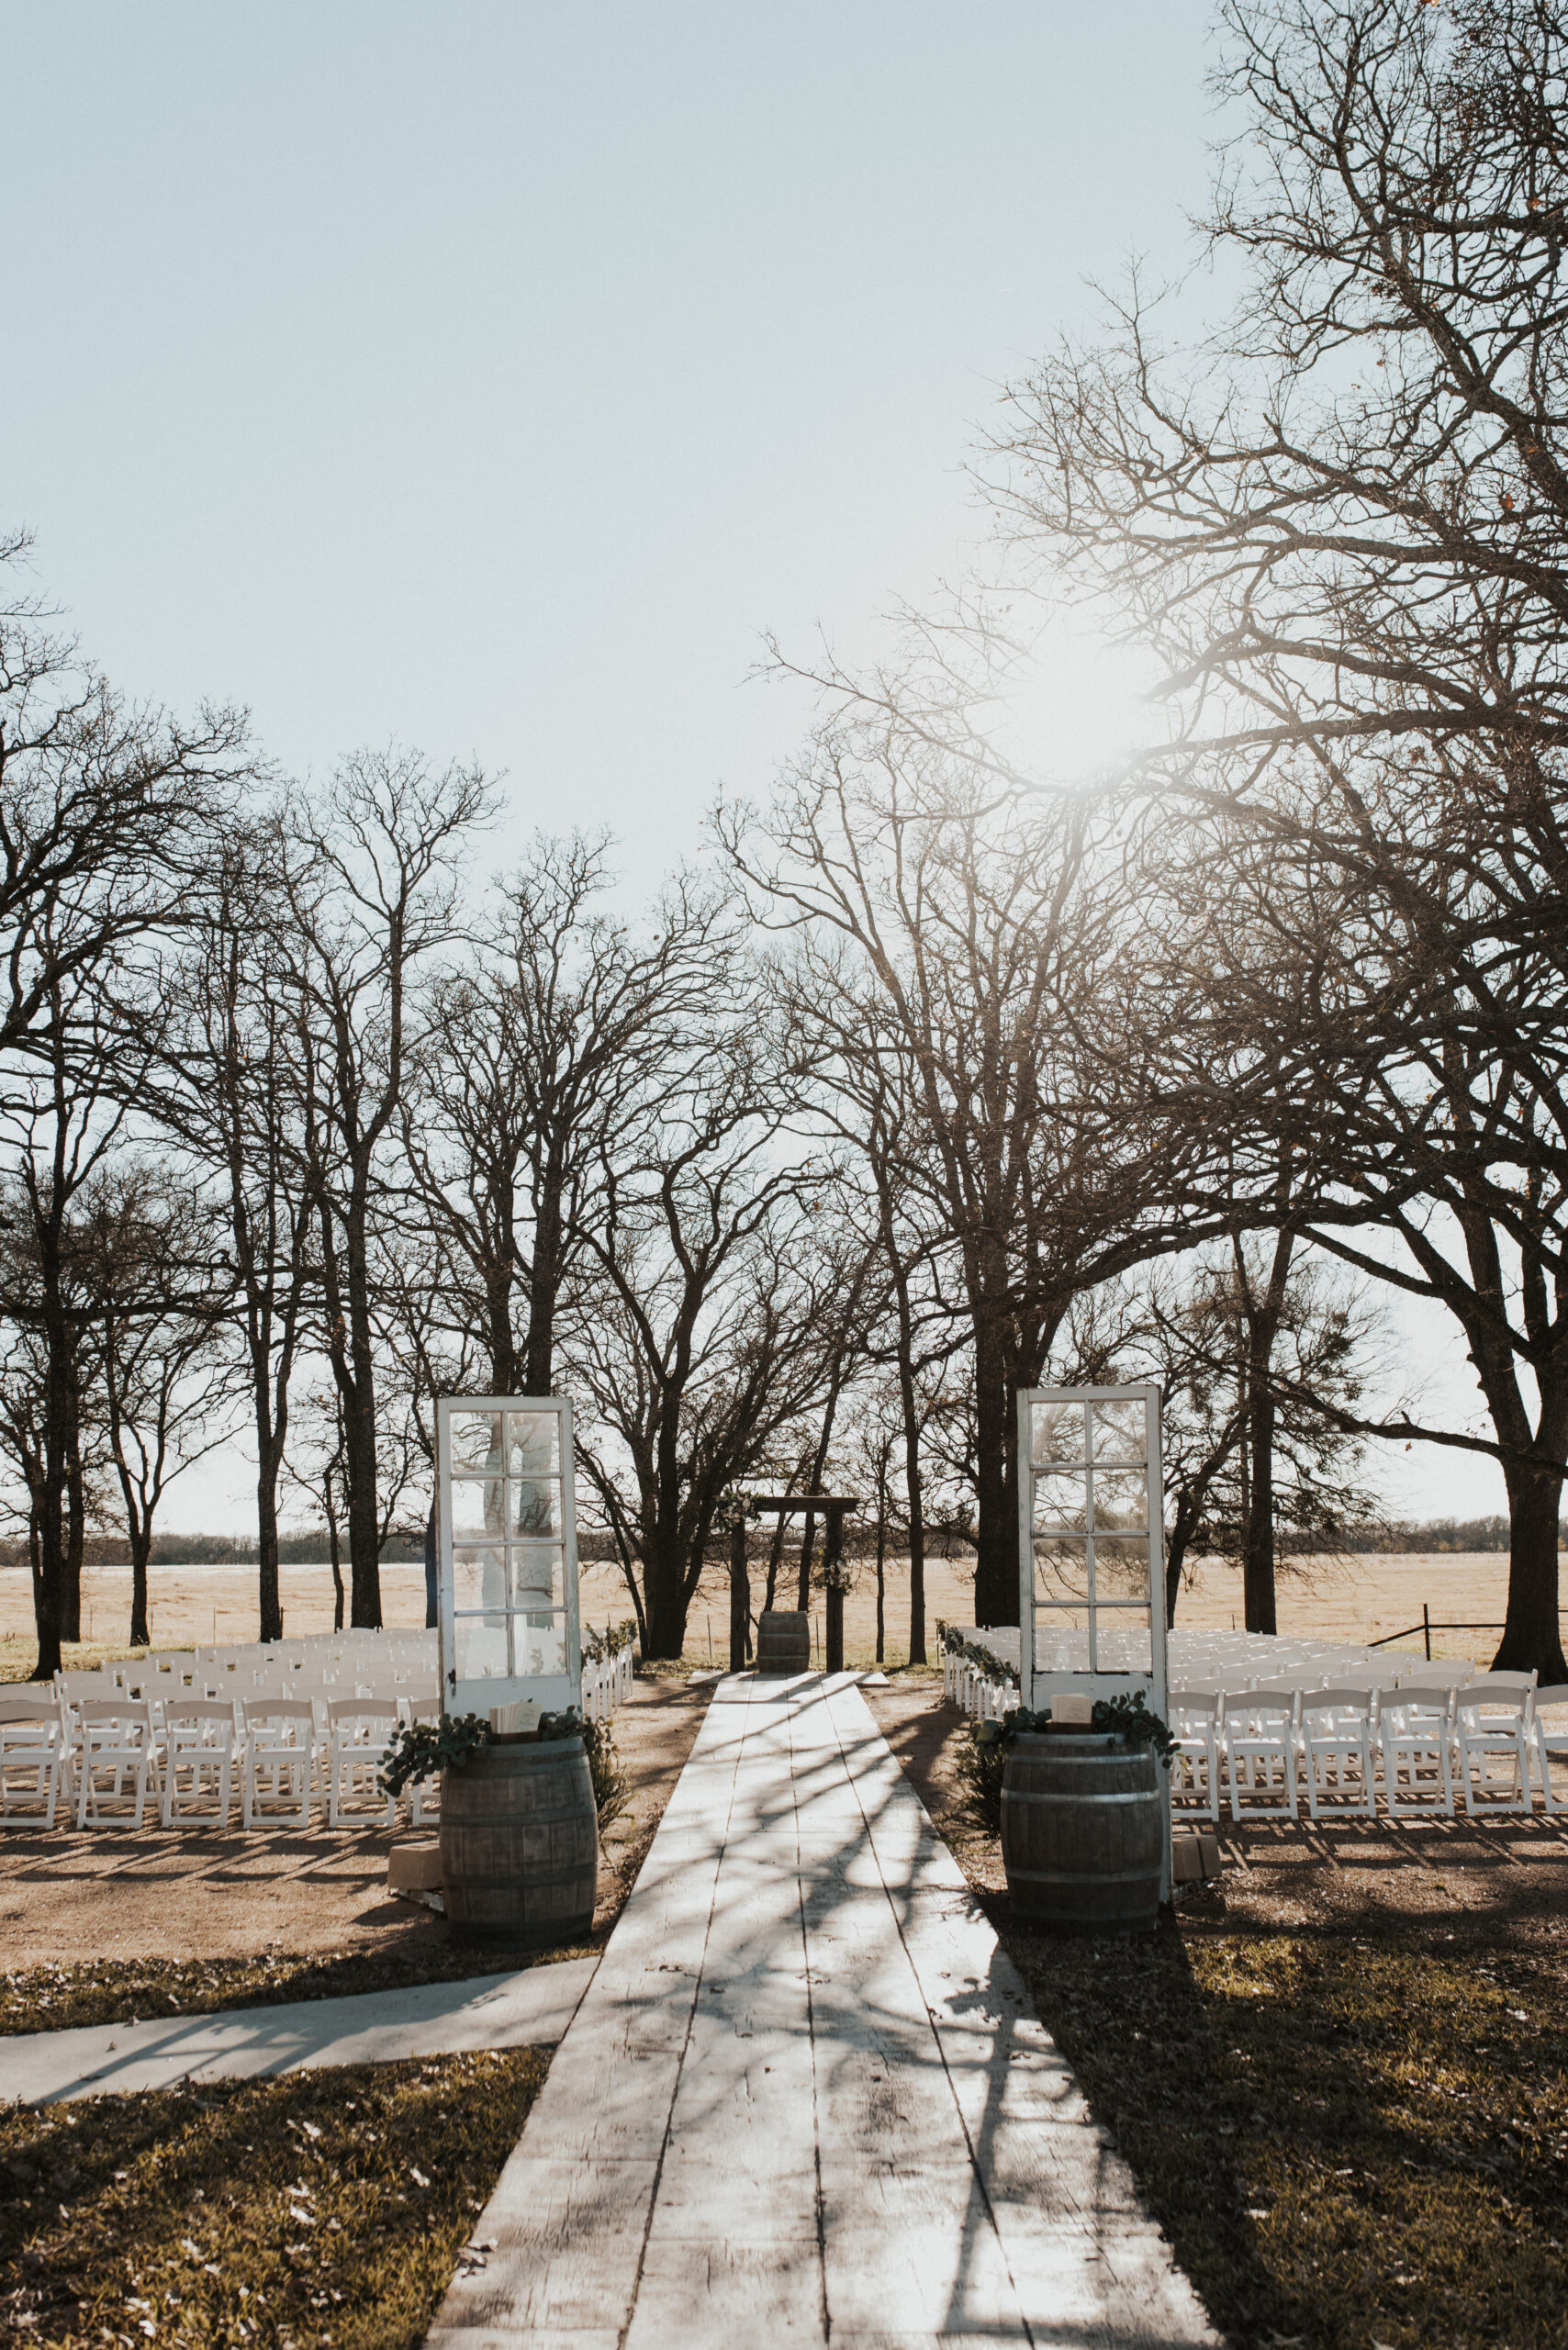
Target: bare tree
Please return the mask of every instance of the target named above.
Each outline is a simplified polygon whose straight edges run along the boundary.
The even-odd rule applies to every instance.
[[[319,1091],[313,1066],[326,1041],[300,1018],[292,983],[296,963],[278,934],[280,865],[272,827],[263,816],[218,851],[200,922],[174,960],[166,993],[171,1011],[151,1106],[164,1134],[183,1148],[225,1216],[246,1366],[256,1460],[259,1637],[265,1642],[282,1638],[278,1539],[278,1486],[288,1438],[291,1386],[311,1300],[319,1282],[312,1171],[304,1150],[305,1105]]]
[[[38,599],[13,593],[0,610],[0,1066],[40,1051],[47,1068],[54,1062],[53,1033],[63,1007],[84,1002],[87,981],[102,981],[145,940],[181,925],[199,900],[207,841],[248,765],[242,716],[229,711],[204,711],[193,727],[127,704],[66,645],[48,634]],[[30,543],[25,532],[0,534],[0,571],[17,572]]]
[[[132,1060],[145,1069],[149,1055],[126,1035],[116,1005],[104,1000],[90,972],[59,985],[49,994],[47,1021],[36,1016],[28,1070],[16,1080],[5,1112],[12,1157],[12,1248],[7,1253],[7,1292],[0,1303],[11,1322],[31,1333],[41,1385],[36,1416],[39,1444],[37,1621],[39,1653],[34,1678],[48,1679],[60,1669],[60,1643],[80,1639],[80,1583],[88,1496],[83,1402],[95,1365],[89,1335],[97,1318],[98,1302],[80,1240],[84,1196],[118,1142],[127,1122],[126,1095],[135,1091]]]
[[[1179,995],[1205,1040],[1201,1085],[1236,1131],[1253,1121],[1261,1192],[1282,1146],[1317,1161],[1319,1240],[1450,1312],[1476,1364],[1491,1428],[1385,1427],[1496,1460],[1508,1486],[1512,1540],[1507,1621],[1496,1662],[1562,1677],[1556,1532],[1568,1444],[1568,1276],[1561,1244],[1568,1160],[1562,1097],[1564,824],[1568,320],[1562,281],[1568,175],[1562,112],[1568,15],[1550,0],[1226,0],[1219,85],[1239,125],[1206,225],[1239,298],[1193,356],[1164,349],[1159,304],[1131,285],[1099,349],[1059,349],[1014,388],[989,458],[1013,584],[1034,588],[1046,614],[1071,602],[1160,663],[1170,730],[1133,769],[1200,827],[1194,858],[1223,859],[1217,899],[1236,898],[1193,943]],[[943,738],[997,789],[1029,783],[973,722],[939,655],[934,689],[901,713],[914,734]],[[1354,1232],[1381,1223],[1396,1246]]]
[[[489,811],[487,789],[477,769],[450,767],[438,775],[415,755],[360,755],[343,765],[324,800],[295,797],[278,824],[281,893],[278,944],[288,963],[287,984],[300,1069],[309,1088],[300,1107],[300,1150],[318,1229],[326,1351],[342,1405],[353,1624],[380,1626],[379,1552],[383,1536],[378,1494],[377,1340],[372,1228],[382,1162],[394,1141],[405,1079],[410,981],[421,958],[451,938],[458,915],[457,858],[466,837]]]
[[[84,1263],[107,1446],[123,1505],[132,1571],[130,1642],[149,1645],[148,1572],[157,1509],[171,1482],[225,1438],[236,1367],[229,1342],[232,1281],[222,1233],[208,1207],[163,1168],[143,1157],[123,1154],[99,1171],[83,1203],[78,1252]]]
[[[1014,1393],[1035,1382],[1072,1297],[1123,1269],[1223,1226],[1200,1179],[1211,1148],[1204,1128],[1163,1113],[1148,1064],[1155,1039],[1129,1011],[1125,882],[1113,863],[1094,863],[1078,810],[1001,805],[949,763],[907,759],[892,738],[823,736],[763,826],[742,811],[720,811],[719,834],[765,921],[798,931],[808,959],[818,931],[849,956],[880,1036],[903,1063],[920,1121],[900,1170],[952,1250],[968,1319],[974,1391],[978,1619],[996,1625],[1017,1621],[1019,1601]]]
[[[492,1393],[549,1394],[555,1373],[558,1323],[604,1198],[603,1167],[618,1126],[641,1115],[664,1079],[660,1060],[673,1024],[702,1017],[734,939],[716,894],[677,880],[642,933],[594,908],[606,882],[604,843],[539,839],[528,865],[507,884],[503,914],[480,929],[472,957],[431,980],[402,1117],[404,1150],[415,1181],[409,1208],[438,1235],[453,1282],[453,1326],[484,1345]]]
[[[682,1020],[666,1028],[666,1080],[641,1124],[615,1135],[604,1170],[605,1213],[589,1233],[601,1286],[573,1345],[573,1371],[592,1398],[599,1432],[585,1443],[582,1456],[618,1548],[647,1656],[679,1655],[689,1610],[714,1528],[738,1486],[822,1397],[837,1337],[834,1311],[843,1263],[813,1240],[809,1203],[820,1186],[782,1145],[789,1095],[770,1045],[762,995],[737,948],[725,997],[710,1001],[702,1025]]]

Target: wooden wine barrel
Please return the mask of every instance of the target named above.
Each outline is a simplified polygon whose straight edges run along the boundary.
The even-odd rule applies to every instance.
[[[1148,1747],[1127,1747],[1116,1733],[1065,1732],[1015,1735],[1008,1745],[1002,1795],[1002,1848],[1010,1895],[1022,1915],[1062,1931],[1121,1935],[1152,1929],[1158,1914],[1165,1820],[1155,1755]]]
[[[757,1675],[801,1674],[811,1672],[811,1640],[809,1615],[802,1611],[764,1611],[758,1620],[756,1667]]]
[[[445,1910],[453,1934],[459,1940],[504,1942],[523,1949],[541,1950],[584,1938],[591,1929],[597,1892],[598,1823],[587,1754],[580,1740],[498,1740],[472,1754],[465,1767],[442,1772],[439,1842]]]

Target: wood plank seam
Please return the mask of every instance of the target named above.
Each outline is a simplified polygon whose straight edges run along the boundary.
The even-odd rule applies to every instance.
[[[1016,2303],[1018,2322],[1030,2350],[1037,2350],[1035,2333],[1029,2323],[1016,2272],[994,2208],[980,2157],[969,2127],[946,2052],[925,1994],[924,1984],[887,1880],[856,1774],[850,1766],[834,1696],[830,1695],[827,1709],[844,1780],[864,1827],[866,1846],[876,1865],[878,1882],[900,1946],[925,2012],[930,2035],[992,2234]],[[856,1701],[870,1721],[869,1710],[857,1689]],[[930,1824],[922,1804],[921,1816]]]

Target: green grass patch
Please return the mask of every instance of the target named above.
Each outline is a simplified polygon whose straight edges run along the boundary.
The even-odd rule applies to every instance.
[[[0,2113],[0,2335],[67,2349],[107,2343],[138,2349],[151,2341],[238,2350],[263,2344],[283,2350],[412,2350],[423,2335],[547,2070],[542,2051],[518,2051],[325,2071]]]
[[[1568,2344],[1568,2053],[1562,1957],[1521,1952],[1443,1956],[1401,1942],[1333,1936],[1181,1942],[1174,1932],[1132,1943],[1043,1945],[1000,1919],[1046,2022],[1074,2067],[1097,2117],[1112,2130],[1217,2326],[1238,2350],[1342,2350],[1552,2349]]]
[[[573,1945],[541,1953],[513,1952],[503,1944],[482,1950],[434,1938],[401,1951],[368,1951],[172,1962],[154,1960],[98,1961],[17,1971],[0,1979],[0,2035],[212,2012],[219,2009],[357,1995],[511,1971],[590,1954],[590,1945]]]

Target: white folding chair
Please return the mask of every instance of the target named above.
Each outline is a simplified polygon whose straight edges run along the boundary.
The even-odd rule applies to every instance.
[[[1484,1674],[1454,1692],[1454,1745],[1467,1810],[1471,1817],[1527,1812],[1532,1807],[1529,1746],[1536,1675],[1505,1673]]]
[[[1545,1811],[1550,1814],[1568,1811],[1568,1797],[1559,1797],[1552,1789],[1551,1765],[1553,1760],[1568,1765],[1568,1684],[1552,1684],[1535,1690],[1533,1705],[1534,1756],[1541,1786]],[[1549,1723],[1545,1717],[1550,1711],[1553,1718]]]
[[[439,1810],[439,1778],[412,1782],[408,1788],[410,1825],[419,1826],[424,1824],[428,1809]],[[441,1699],[438,1694],[430,1696],[403,1697],[402,1708],[406,1721],[410,1726],[422,1720],[439,1724],[442,1714]]]
[[[165,1829],[176,1824],[226,1827],[230,1807],[233,1767],[238,1749],[232,1704],[227,1700],[190,1699],[167,1706],[163,1736],[161,1818]]]
[[[76,1827],[140,1827],[153,1758],[152,1725],[147,1706],[126,1696],[116,1700],[84,1700],[74,1709],[79,1736],[76,1750]]]
[[[1238,1822],[1244,1818],[1297,1818],[1297,1785],[1295,1741],[1296,1693],[1280,1690],[1254,1690],[1225,1696],[1223,1718],[1232,1821]]]
[[[1308,1691],[1302,1697],[1300,1743],[1310,1817],[1317,1821],[1327,1808],[1330,1815],[1351,1813],[1375,1817],[1376,1795],[1372,1756],[1372,1697],[1365,1689],[1340,1687]]]
[[[1171,1774],[1171,1800],[1199,1811],[1217,1826],[1220,1818],[1220,1750],[1222,1701],[1218,1693],[1192,1690],[1170,1692],[1170,1728],[1175,1745]]]
[[[1441,1687],[1423,1688],[1417,1685],[1381,1693],[1377,1712],[1377,1741],[1386,1809],[1391,1819],[1454,1815],[1454,1796],[1450,1760],[1451,1745],[1450,1691]]]
[[[243,1700],[244,1735],[242,1785],[242,1822],[247,1832],[258,1824],[308,1827],[316,1774],[315,1707],[309,1700],[264,1695]]]
[[[1474,1676],[1474,1664],[1468,1661],[1422,1662],[1398,1668],[1395,1676],[1398,1688],[1424,1688],[1447,1691],[1469,1683]]]
[[[397,1702],[367,1698],[331,1700],[328,1707],[328,1807],[330,1827],[337,1830],[347,1808],[352,1821],[366,1818],[366,1805],[388,1829],[396,1823],[396,1800],[386,1792],[383,1773],[398,1719]]]
[[[58,1702],[52,1695],[16,1695],[0,1697],[0,1819],[52,1828],[62,1795],[65,1772],[65,1733]]]

